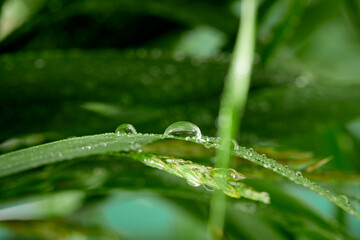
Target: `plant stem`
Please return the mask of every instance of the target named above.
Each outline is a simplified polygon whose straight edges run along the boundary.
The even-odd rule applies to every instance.
[[[244,109],[248,93],[253,59],[254,54],[255,36],[256,6],[257,0],[242,0],[242,11],[240,19],[240,24],[232,60],[224,87],[219,114],[219,124],[218,135],[221,139],[221,147],[216,153],[216,162],[215,166],[221,168],[228,168],[230,164],[230,153],[231,142],[239,128],[240,122],[240,115]],[[227,204],[225,195],[219,192],[215,192],[210,204],[209,229],[214,238],[219,239],[223,238],[223,230]]]

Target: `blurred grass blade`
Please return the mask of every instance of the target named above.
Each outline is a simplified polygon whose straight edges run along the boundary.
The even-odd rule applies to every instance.
[[[197,123],[206,135],[215,135],[214,125],[219,105],[218,100],[222,86],[229,60],[222,57],[211,58],[200,62],[193,59],[178,59],[164,54],[158,58],[159,51],[147,51],[141,50],[122,53],[114,51],[53,51],[38,53],[19,53],[11,55],[5,54],[0,56],[0,110],[1,142],[14,137],[21,131],[22,135],[46,132],[53,132],[61,138],[77,135],[89,135],[115,128],[114,122],[130,122],[136,125],[140,130],[159,133],[175,120],[182,119]],[[360,114],[360,109],[357,104],[360,100],[360,86],[322,85],[311,83],[311,79],[278,67],[269,69],[255,68],[247,106],[242,124],[242,138],[250,143],[252,138],[278,139],[301,133],[313,131],[321,127],[336,123],[342,123],[357,118]],[[198,79],[193,83],[187,79]]]
[[[346,0],[342,2],[345,6],[347,12],[352,24],[353,24],[354,31],[355,31],[358,37],[358,40],[360,40],[360,15],[359,17],[360,9],[360,2],[356,0]]]
[[[258,2],[254,0],[245,0],[241,2],[241,10],[240,23],[233,55],[226,79],[220,104],[218,128],[218,135],[221,139],[221,147],[216,150],[216,160],[215,167],[228,168],[231,164],[231,156],[230,152],[232,139],[234,138],[238,131],[245,108],[249,90],[253,63],[253,59],[255,51],[255,42],[256,22],[257,6]],[[211,201],[210,207],[209,228],[211,232],[216,239],[223,239],[223,231],[226,213],[227,204],[225,196],[219,193],[215,193]]]
[[[260,43],[261,60],[263,64],[266,64],[277,49],[283,42],[293,34],[295,29],[300,21],[300,18],[305,7],[307,3],[301,0],[291,0],[289,1],[274,1],[277,3],[272,6],[274,8],[281,8],[282,16],[279,18],[280,10],[274,11],[277,16],[275,17],[270,14],[269,18],[277,18],[281,19],[275,25],[270,27],[266,25],[272,22],[269,20],[264,22],[263,26],[260,26],[259,33],[260,39]],[[267,2],[272,2],[271,0]]]
[[[282,138],[286,138],[292,135],[314,131],[322,127],[334,124],[341,124],[356,118],[360,115],[360,109],[358,106],[360,99],[360,85],[356,84],[349,86],[318,84],[306,84],[308,85],[297,87],[284,87],[264,89],[260,90],[253,94],[250,94],[243,124],[243,134],[250,136],[253,135],[271,139]]]

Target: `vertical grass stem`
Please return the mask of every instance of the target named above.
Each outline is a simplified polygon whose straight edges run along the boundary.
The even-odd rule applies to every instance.
[[[240,24],[231,64],[226,79],[220,106],[218,135],[221,139],[221,147],[216,153],[216,162],[215,166],[221,168],[228,168],[230,164],[230,152],[231,142],[238,130],[240,123],[240,118],[245,106],[249,87],[254,53],[255,39],[255,30],[256,12],[257,0],[242,0]],[[210,232],[215,239],[219,239],[223,238],[223,230],[227,204],[225,195],[217,191],[211,200],[209,222],[209,228]]]

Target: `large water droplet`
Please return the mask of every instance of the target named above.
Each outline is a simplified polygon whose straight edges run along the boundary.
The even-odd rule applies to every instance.
[[[180,137],[189,137],[197,139],[200,139],[201,137],[201,132],[198,126],[190,122],[184,121],[180,121],[172,124],[165,130],[164,135],[168,135]]]
[[[136,130],[133,125],[129,124],[123,124],[119,125],[116,129],[115,132],[118,136],[124,134],[135,134],[137,133]]]
[[[301,177],[302,175],[303,174],[299,171],[296,171],[296,176]]]

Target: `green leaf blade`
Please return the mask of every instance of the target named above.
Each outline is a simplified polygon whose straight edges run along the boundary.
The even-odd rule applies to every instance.
[[[102,154],[113,151],[129,151],[138,149],[142,146],[157,140],[161,139],[161,135],[117,135],[113,133],[106,133],[97,135],[72,138],[58,141],[37,146],[9,153],[0,155],[0,177],[2,177],[22,171],[48,164],[71,159],[84,157],[93,155]]]

